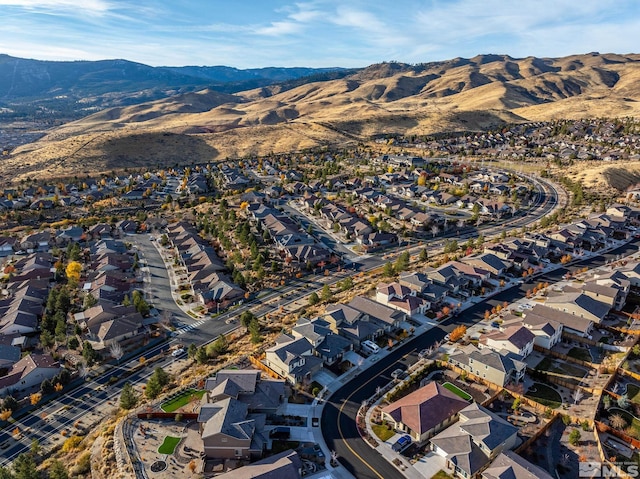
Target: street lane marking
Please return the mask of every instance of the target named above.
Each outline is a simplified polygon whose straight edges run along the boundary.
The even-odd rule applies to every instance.
[[[381,479],[386,479],[381,475],[370,465],[350,446],[342,432],[342,430],[339,416],[338,417],[337,425],[338,427],[338,431],[340,436],[351,453],[356,457],[372,471],[375,475]],[[346,404],[350,401],[351,397],[364,387],[369,383],[376,379],[382,374],[386,372],[396,365],[395,363],[381,371],[379,375],[373,377],[369,380],[361,385],[350,394],[343,402],[339,410],[339,415],[343,414],[344,414],[343,410]],[[358,428],[357,421],[356,423],[356,428]],[[387,460],[381,455],[385,461]],[[366,423],[365,426],[366,429]]]

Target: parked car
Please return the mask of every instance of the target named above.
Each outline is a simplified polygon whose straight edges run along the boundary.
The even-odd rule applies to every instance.
[[[174,357],[178,357],[181,356],[186,353],[186,352],[184,348],[179,348],[175,350],[170,354]]]
[[[412,441],[411,437],[408,435],[403,435],[392,445],[392,449],[397,452],[401,452],[411,445]]]
[[[444,337],[444,341],[449,342],[450,340],[450,334],[448,334]]]
[[[499,328],[500,326],[500,324],[498,322],[494,321],[491,324],[491,326],[495,328]]]
[[[399,368],[397,369],[396,369],[391,373],[391,377],[396,380],[398,380],[403,379],[406,375],[405,371]]]

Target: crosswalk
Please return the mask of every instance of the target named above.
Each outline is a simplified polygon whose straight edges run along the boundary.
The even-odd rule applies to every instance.
[[[179,328],[174,331],[175,334],[178,335],[184,334],[192,330],[197,328],[202,325],[207,321],[207,319],[203,319],[201,320],[186,326]]]

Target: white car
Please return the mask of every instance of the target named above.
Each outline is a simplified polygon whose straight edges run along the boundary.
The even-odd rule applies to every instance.
[[[173,357],[178,357],[186,353],[184,348],[178,348],[171,353]]]

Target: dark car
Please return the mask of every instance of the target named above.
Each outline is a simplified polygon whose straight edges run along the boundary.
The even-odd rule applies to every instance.
[[[411,437],[408,435],[403,435],[392,445],[392,449],[397,452],[401,452],[402,451],[411,445],[412,441]]]

